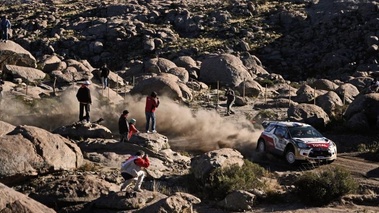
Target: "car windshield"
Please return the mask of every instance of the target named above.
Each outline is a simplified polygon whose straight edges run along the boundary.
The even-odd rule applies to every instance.
[[[290,133],[293,138],[310,138],[323,137],[323,135],[316,130],[316,129],[311,126],[304,126],[302,127],[290,127],[289,130]]]

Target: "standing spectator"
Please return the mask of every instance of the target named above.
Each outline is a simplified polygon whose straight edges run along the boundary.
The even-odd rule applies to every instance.
[[[156,118],[155,113],[156,109],[159,105],[159,99],[156,92],[152,92],[151,95],[146,98],[145,112],[146,118],[146,132],[149,133],[151,132],[149,131],[150,125],[150,120],[152,121],[151,130],[152,133],[156,133]]]
[[[232,109],[232,107],[235,101],[235,94],[233,90],[229,87],[228,88],[225,93],[225,95],[227,98],[227,108],[226,115],[235,114],[235,113]]]
[[[107,68],[107,64],[104,64],[101,68],[101,75],[100,73],[102,83],[103,89],[107,89],[105,88],[108,87],[108,78],[110,71],[108,67]]]
[[[120,142],[126,142],[126,140],[128,140],[129,127],[129,123],[127,119],[129,112],[128,110],[124,110],[122,114],[120,115],[118,123],[120,138]]]
[[[125,181],[122,185],[120,191],[121,191],[129,186],[132,182],[132,181],[136,180],[136,183],[134,189],[136,191],[142,192],[141,187],[144,178],[146,174],[145,173],[142,169],[143,168],[148,168],[150,165],[150,161],[147,154],[146,154],[142,151],[138,151],[135,155],[130,157],[125,161],[122,163],[121,168],[121,174]]]
[[[128,141],[130,140],[132,136],[136,133],[140,133],[139,132],[135,126],[136,120],[137,119],[132,118],[129,123],[129,128],[128,137]]]
[[[11,24],[6,15],[2,17],[1,24],[2,40],[2,42],[6,42],[8,39],[8,32],[10,28],[11,30]]]
[[[90,106],[92,102],[91,97],[90,91],[88,87],[90,84],[90,82],[89,81],[85,81],[82,85],[77,92],[76,97],[80,104],[79,115],[79,121],[83,121],[84,119],[88,122],[86,123],[90,122]],[[84,109],[86,112],[86,116],[82,115],[84,114]]]

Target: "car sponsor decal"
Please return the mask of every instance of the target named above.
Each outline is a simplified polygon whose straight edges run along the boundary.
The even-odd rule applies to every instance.
[[[328,148],[329,147],[329,143],[307,143],[308,146],[312,148]]]

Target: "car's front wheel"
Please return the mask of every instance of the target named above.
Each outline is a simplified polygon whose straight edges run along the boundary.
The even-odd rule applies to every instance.
[[[256,150],[258,152],[265,152],[266,150],[265,141],[263,139],[259,139],[261,140],[258,140],[258,142]]]
[[[285,154],[285,158],[286,162],[290,165],[295,165],[296,162],[295,153],[294,149],[291,147],[290,147],[286,149]]]

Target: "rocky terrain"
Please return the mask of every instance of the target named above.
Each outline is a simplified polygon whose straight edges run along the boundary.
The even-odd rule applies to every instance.
[[[379,4],[375,1],[299,0],[277,1],[245,1],[241,0],[215,1],[178,1],[136,0],[78,1],[49,0],[45,1],[1,1],[1,13],[7,14],[12,24],[10,41],[0,43],[0,75],[4,82],[0,99],[0,212],[11,212],[272,212],[378,212],[379,170],[377,146],[379,121],[379,93],[368,92],[367,86],[379,75],[378,55]],[[331,166],[340,166],[350,171],[359,185],[358,192],[344,196],[327,206],[315,208],[302,204],[293,192],[293,181],[305,171],[328,168],[327,165],[290,168],[278,156],[262,156],[255,152],[256,140],[261,130],[260,122],[267,119],[288,120],[310,123],[336,142],[340,154],[338,160]],[[260,181],[270,183],[270,190],[277,194],[280,202],[274,202],[267,198],[267,192],[258,188],[236,191],[221,200],[205,199],[191,186],[217,168],[244,164],[246,159],[267,169],[269,175]],[[158,134],[141,133],[129,143],[118,143],[117,119],[125,108],[131,112],[129,117],[137,119],[137,129],[144,130],[144,99],[152,90],[157,91],[161,100],[157,113]],[[125,158],[141,149],[149,154],[152,161],[142,192],[118,192],[122,181],[118,167]],[[78,105],[75,95],[80,83],[90,79],[92,100],[91,123],[84,124],[78,121]],[[235,115],[225,116],[225,104],[224,89],[231,86],[237,93]],[[106,62],[111,69],[109,89],[102,89],[98,68]],[[95,122],[102,117],[104,121]]]

